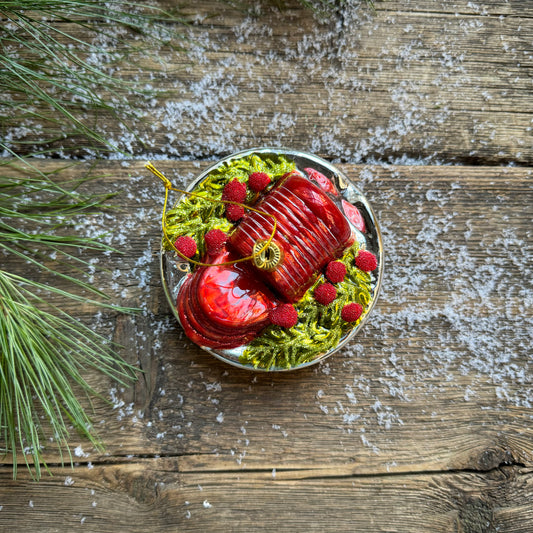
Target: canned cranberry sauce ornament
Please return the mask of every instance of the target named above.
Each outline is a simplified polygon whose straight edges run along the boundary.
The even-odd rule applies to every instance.
[[[331,164],[313,155],[287,149],[259,148],[233,154],[207,169],[184,191],[174,188],[169,180],[150,163],[145,166],[165,183],[165,202],[162,221],[163,235],[161,265],[164,289],[174,313],[188,338],[220,359],[239,367],[258,370],[290,370],[307,366],[328,357],[347,343],[362,326],[376,302],[383,272],[383,255],[381,235],[371,207],[360,191]],[[172,208],[167,210],[168,196],[171,189],[183,194]]]

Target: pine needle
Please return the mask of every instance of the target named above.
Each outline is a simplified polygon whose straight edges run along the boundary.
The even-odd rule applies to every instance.
[[[98,450],[102,450],[102,444],[93,432],[92,423],[79,400],[74,384],[87,394],[99,395],[85,380],[83,376],[87,369],[94,368],[122,384],[127,384],[134,377],[135,368],[117,359],[106,339],[95,333],[88,327],[78,321],[71,319],[65,312],[48,304],[30,289],[40,285],[0,269],[0,441],[7,443],[4,452],[11,452],[13,460],[13,476],[17,473],[17,450],[22,450],[26,465],[34,465],[36,478],[41,476],[41,463],[46,467],[43,457],[43,443],[48,440],[56,442],[61,458],[65,449],[70,456],[68,441],[71,435],[68,427],[72,425],[82,437],[87,438]],[[41,416],[44,416],[50,428],[48,439],[45,438]]]
[[[75,138],[80,139],[94,150],[120,151],[119,147],[112,144],[98,125],[97,117],[103,113],[133,134],[127,120],[136,116],[136,107],[131,98],[153,97],[156,91],[152,88],[146,89],[143,83],[117,74],[116,65],[122,63],[132,64],[131,57],[146,57],[155,47],[184,48],[186,41],[185,36],[176,29],[187,24],[187,20],[178,13],[147,5],[119,0],[104,2],[97,0],[19,0],[15,1],[0,1],[0,79],[0,127],[22,137],[27,137],[35,123],[37,127],[32,141],[5,140],[0,144],[5,150],[30,151],[39,146],[48,151],[58,142]]]
[[[69,445],[73,430],[86,439],[98,450],[103,450],[103,443],[94,431],[90,418],[78,397],[81,392],[87,399],[101,394],[92,388],[84,377],[89,369],[97,370],[115,381],[126,385],[136,378],[136,369],[118,357],[115,347],[104,337],[50,302],[51,295],[109,309],[115,312],[131,312],[135,310],[112,305],[105,294],[86,280],[88,263],[78,254],[74,255],[71,251],[116,252],[113,248],[97,239],[75,235],[69,229],[78,214],[102,210],[110,196],[85,194],[76,191],[89,177],[72,182],[62,183],[59,176],[33,172],[32,167],[18,168],[13,165],[2,165],[0,175],[0,248],[8,257],[19,258],[19,263],[26,271],[29,264],[49,275],[50,283],[44,284],[28,278],[21,274],[0,269],[0,455],[11,454],[14,477],[20,455],[37,480],[46,466],[44,459],[45,446],[55,442],[61,460],[72,462]],[[80,295],[74,287],[93,294],[93,299]],[[60,279],[63,286],[72,285],[72,290],[61,288],[53,282]],[[49,261],[52,253],[55,261]]]

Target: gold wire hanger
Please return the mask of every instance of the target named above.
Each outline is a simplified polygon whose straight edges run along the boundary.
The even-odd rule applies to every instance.
[[[241,203],[225,200],[219,200],[211,198],[207,198],[201,195],[173,187],[171,181],[149,161],[144,166],[156,176],[161,179],[165,187],[165,196],[162,217],[162,227],[163,235],[166,241],[179,256],[185,260],[197,266],[224,266],[255,259],[262,256],[273,245],[272,241],[275,235],[277,227],[277,221],[275,216],[263,211]],[[230,261],[214,264],[197,261],[189,258],[179,251],[168,235],[165,222],[169,191],[175,191],[189,196],[196,197],[215,203],[231,204],[241,206],[245,209],[264,215],[273,219],[273,227],[269,238],[261,242],[262,246],[255,245],[251,255]],[[262,262],[254,261],[254,264],[259,267]]]

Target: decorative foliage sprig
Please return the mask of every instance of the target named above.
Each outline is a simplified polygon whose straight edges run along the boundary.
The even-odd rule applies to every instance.
[[[132,310],[110,305],[105,295],[91,284],[87,274],[92,268],[83,257],[83,251],[108,252],[114,250],[97,239],[77,235],[71,222],[73,216],[102,210],[108,197],[77,192],[83,181],[60,183],[61,172],[48,175],[32,164],[32,157],[77,150],[83,144],[87,150],[105,152],[119,150],[106,137],[97,120],[103,115],[128,128],[128,118],[135,115],[136,105],[128,99],[147,96],[141,84],[118,74],[115,67],[125,60],[126,55],[149,51],[153,41],[170,46],[183,42],[176,29],[168,29],[167,23],[185,23],[178,15],[150,6],[118,0],[103,3],[96,0],[18,0],[0,2],[0,131],[9,133],[0,138],[0,153],[11,158],[0,163],[0,418],[0,457],[11,455],[15,477],[21,451],[25,462],[37,479],[44,464],[44,447],[52,441],[71,461],[69,443],[73,428],[100,450],[102,445],[78,396],[81,392],[89,397],[97,393],[86,380],[85,371],[92,366],[122,384],[130,382],[135,376],[135,368],[120,359],[109,341],[53,303],[58,298],[113,308],[115,312]],[[27,270],[43,273],[47,282],[39,283]]]
[[[43,458],[44,446],[51,441],[57,445],[61,458],[64,453],[71,459],[68,444],[73,428],[100,450],[103,444],[93,431],[91,422],[78,397],[80,391],[88,396],[99,394],[86,382],[85,371],[93,367],[119,383],[128,384],[135,377],[136,369],[121,359],[107,339],[51,302],[51,297],[65,298],[86,304],[113,308],[115,312],[131,312],[132,309],[112,306],[101,292],[82,277],[89,267],[80,251],[111,252],[113,248],[96,239],[74,235],[69,227],[73,218],[103,207],[108,197],[75,192],[80,183],[60,183],[57,178],[41,173],[37,175],[29,168],[16,168],[5,161],[0,170],[0,253],[4,258],[0,272],[0,456],[12,454],[13,476],[16,476],[19,452],[37,479],[41,474],[41,465],[46,466]],[[9,269],[9,265],[24,265],[24,270],[36,269],[47,273],[47,283],[42,283]],[[94,297],[81,296],[75,286]],[[62,286],[72,285],[72,290],[59,288],[59,278]]]

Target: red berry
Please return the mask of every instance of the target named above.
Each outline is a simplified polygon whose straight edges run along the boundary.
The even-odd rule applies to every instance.
[[[211,255],[217,253],[222,247],[225,243],[227,239],[227,234],[219,229],[212,229],[205,233],[204,239],[206,246],[207,252]]]
[[[196,253],[197,249],[197,245],[193,238],[189,236],[180,236],[175,242],[175,246],[178,251],[185,257],[190,258]]]
[[[341,311],[341,317],[344,321],[349,322],[354,322],[358,320],[362,314],[364,308],[360,304],[356,303],[351,303],[344,306]]]
[[[228,204],[226,207],[226,217],[231,221],[235,222],[241,219],[244,215],[244,209],[241,205],[233,204]]]
[[[314,294],[315,300],[319,303],[323,305],[327,305],[334,301],[337,295],[337,289],[330,283],[326,282],[319,286],[315,289]]]
[[[269,317],[272,324],[286,328],[290,328],[296,325],[298,321],[298,315],[296,310],[292,304],[281,304],[270,311]]]
[[[233,179],[227,183],[224,187],[222,195],[222,200],[240,203],[244,202],[246,198],[246,184],[238,181],[237,179]]]
[[[328,280],[334,283],[339,283],[343,281],[346,274],[346,266],[340,261],[332,261],[327,265],[325,274]]]
[[[250,175],[248,181],[248,185],[252,191],[256,192],[260,192],[265,189],[268,185],[270,183],[271,179],[267,173],[263,172],[255,172]]]
[[[374,254],[366,250],[360,250],[356,258],[355,259],[355,263],[358,268],[366,272],[374,271],[377,267],[377,260]]]

